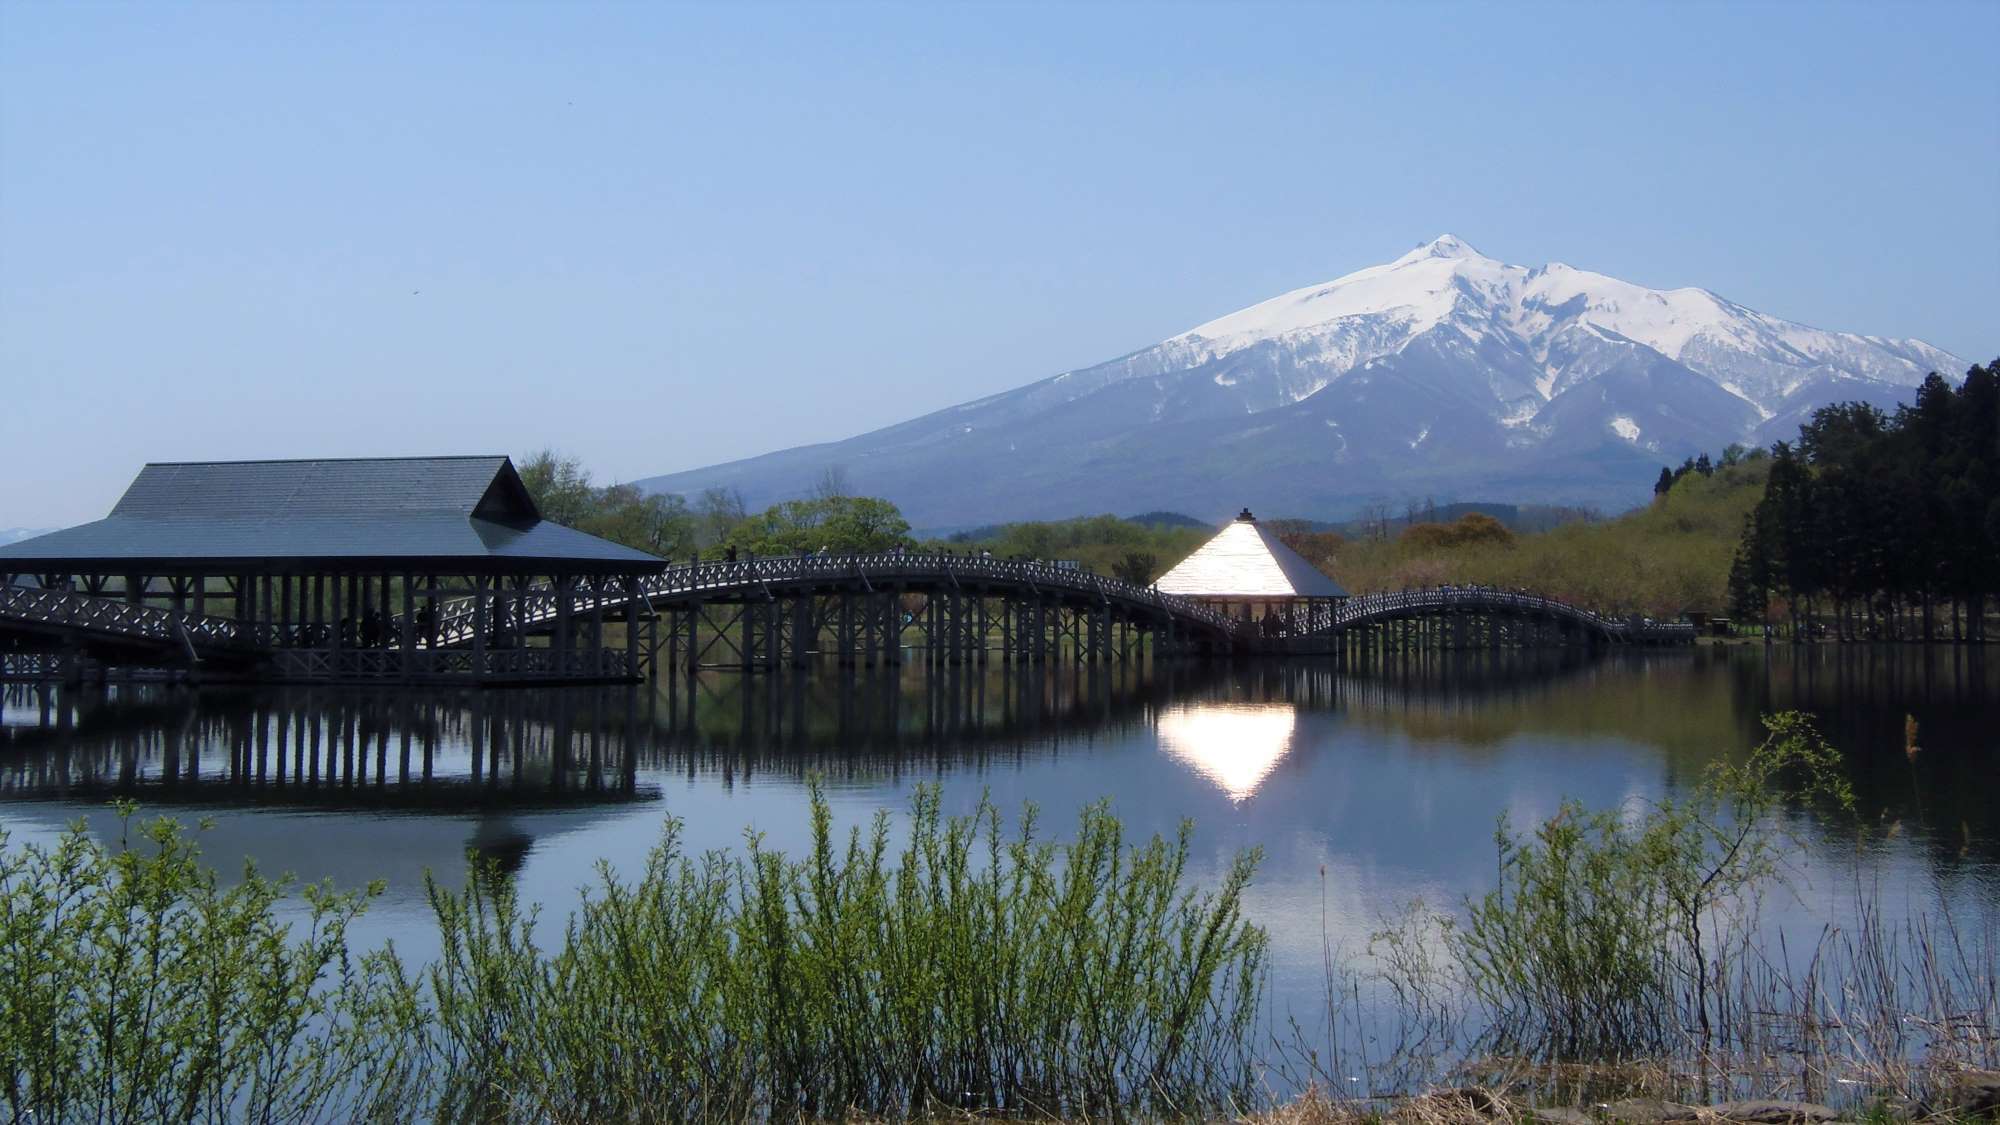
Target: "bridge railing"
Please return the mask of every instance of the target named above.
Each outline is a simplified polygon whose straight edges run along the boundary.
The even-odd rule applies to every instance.
[[[271,640],[263,631],[229,619],[178,612],[170,609],[142,605],[55,588],[10,585],[0,586],[0,616],[22,621],[197,648],[220,647],[238,649],[262,647]]]
[[[1571,618],[1612,635],[1624,637],[1632,634],[1631,619],[1610,616],[1540,594],[1483,587],[1427,587],[1358,596],[1345,601],[1335,612],[1336,627],[1399,613],[1460,609],[1537,613]],[[1638,637],[1692,639],[1696,632],[1692,624],[1640,619]]]
[[[864,586],[901,581],[1001,584],[1142,606],[1231,635],[1243,628],[1242,622],[1203,603],[1084,570],[988,556],[885,552],[872,554],[785,556],[682,564],[640,581],[640,599],[682,600],[709,594],[736,594],[779,587],[860,581]],[[558,596],[544,583],[507,596],[509,625],[543,624],[557,616]],[[451,602],[438,614],[436,645],[462,644],[472,635],[474,607],[468,598]],[[571,596],[572,613],[588,613],[598,605],[622,605],[632,597],[621,588],[606,592],[582,591]]]

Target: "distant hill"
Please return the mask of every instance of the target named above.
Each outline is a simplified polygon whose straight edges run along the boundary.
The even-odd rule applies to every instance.
[[[1129,517],[1130,522],[1156,527],[1169,527],[1209,529],[1215,527],[1214,523],[1176,512],[1166,511],[1152,511]]]
[[[0,528],[0,545],[6,545],[42,535],[57,529],[45,528],[18,528]]]
[[[1699,288],[1653,289],[1559,263],[1530,266],[1500,262],[1447,235],[1391,261],[1274,297],[1132,353],[854,437],[638,481],[646,489],[697,497],[709,487],[736,489],[751,508],[806,495],[834,469],[859,493],[889,499],[918,527],[1059,518],[1081,511],[1169,510],[1220,523],[1248,504],[1257,514],[1346,521],[1381,503],[1400,513],[1409,498],[1507,495],[1519,504],[1580,505],[1617,513],[1648,501],[1659,470],[1700,452],[1791,438],[1815,406],[1858,399],[1893,408],[1932,370],[1958,380],[1968,364],[1922,341],[1821,330],[1761,313]]]

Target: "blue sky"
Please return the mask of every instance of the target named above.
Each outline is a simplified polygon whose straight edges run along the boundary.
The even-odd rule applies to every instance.
[[[1654,286],[1702,285],[1760,310],[1834,329],[1919,337],[1976,360],[2000,352],[2000,76],[1991,65],[2000,5],[1146,6],[112,6],[0,3],[0,529],[96,518],[145,459],[571,450],[606,480],[647,475],[849,434],[1118,355],[1276,293],[1376,263],[1447,230],[1510,262],[1564,261]]]

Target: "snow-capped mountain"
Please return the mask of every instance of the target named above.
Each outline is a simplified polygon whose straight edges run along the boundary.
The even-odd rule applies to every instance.
[[[859,490],[892,498],[918,526],[1166,508],[1219,517],[1244,505],[1295,515],[1347,516],[1369,501],[1421,497],[1584,503],[1618,509],[1643,499],[1660,465],[1737,442],[1762,443],[1791,436],[1810,411],[1832,400],[1901,401],[1930,370],[1959,378],[1967,362],[1920,341],[1828,332],[1758,313],[1701,289],[1654,290],[1559,263],[1529,268],[1498,262],[1448,234],[1390,262],[1260,302],[1129,355],[841,442],[797,449],[641,482],[659,491],[694,492],[717,484],[738,487],[753,506],[805,493],[825,467],[840,466]]]

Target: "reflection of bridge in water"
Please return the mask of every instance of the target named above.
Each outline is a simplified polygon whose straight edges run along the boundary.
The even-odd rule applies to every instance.
[[[1230,778],[1250,768],[1219,744],[1244,742],[1224,728],[1203,729],[1204,716],[1309,711],[1428,713],[1480,707],[1499,696],[1541,691],[1594,662],[1586,652],[1436,656],[1363,674],[1325,662],[1019,667],[1002,665],[860,670],[824,662],[814,669],[761,677],[723,671],[664,678],[658,685],[530,690],[506,693],[340,688],[192,689],[174,685],[6,685],[0,692],[0,797],[68,801],[130,797],[152,805],[269,805],[330,810],[423,810],[616,802],[655,796],[640,772],[822,771],[834,779],[932,770],[1060,751],[1065,745],[1156,726],[1165,745],[1203,748],[1197,758]]]
[[[418,693],[345,689],[288,688],[223,693],[166,685],[63,686],[14,684],[0,689],[0,799],[71,801],[132,798],[150,805],[269,805],[336,810],[443,810],[500,806],[556,806],[646,799],[654,794],[636,782],[637,752],[625,732],[646,729],[633,716],[641,702],[635,689],[524,692],[493,695],[472,691]]]

